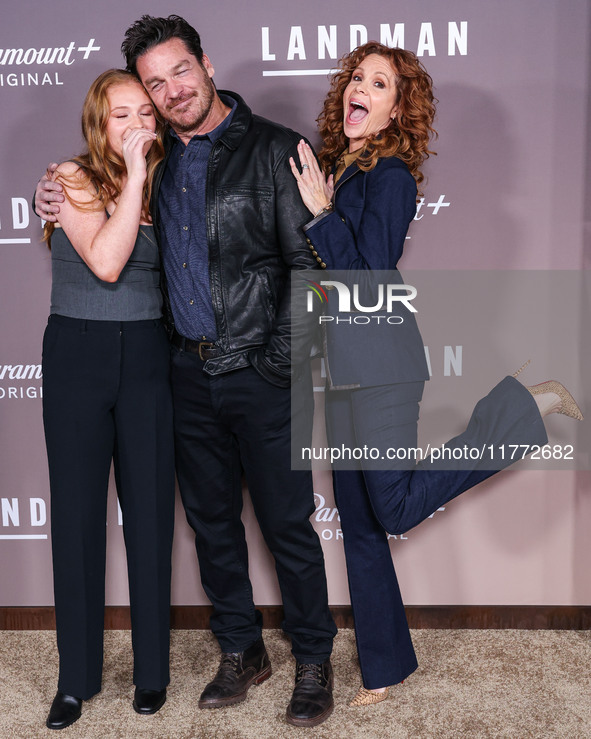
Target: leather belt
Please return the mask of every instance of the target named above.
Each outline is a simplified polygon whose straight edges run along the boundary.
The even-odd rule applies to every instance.
[[[181,335],[174,329],[171,340],[172,345],[179,349],[199,356],[202,361],[206,361],[221,356],[223,352],[220,347],[213,342],[207,341],[198,341],[187,338]]]

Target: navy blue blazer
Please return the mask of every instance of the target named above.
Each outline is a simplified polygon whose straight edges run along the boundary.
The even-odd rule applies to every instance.
[[[328,270],[351,272],[347,280],[352,296],[354,283],[363,283],[359,288],[362,306],[375,305],[380,283],[405,282],[396,267],[403,251],[407,230],[416,212],[417,184],[403,161],[394,157],[380,158],[375,168],[367,173],[359,169],[356,163],[349,166],[335,188],[333,211],[316,218],[304,227],[310,246],[316,251]],[[353,310],[350,314],[339,313],[337,289],[327,293],[328,299],[325,321],[325,358],[330,389],[363,387],[425,380],[429,378],[423,343],[414,314],[406,309],[402,303],[395,304],[390,315],[385,310],[368,313]],[[346,276],[324,273],[324,279],[344,280]],[[389,316],[402,318],[402,323],[387,322]],[[381,270],[390,270],[390,275],[382,274]]]

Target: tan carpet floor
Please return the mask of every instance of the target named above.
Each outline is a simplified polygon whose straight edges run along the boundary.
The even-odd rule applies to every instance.
[[[57,656],[54,631],[0,631],[0,738],[10,739],[62,736],[66,739],[113,739],[137,737],[155,739],[279,739],[285,737],[364,739],[405,738],[553,737],[591,738],[591,634],[583,631],[513,631],[419,630],[412,633],[421,667],[403,684],[395,688],[385,702],[369,708],[349,708],[347,704],[360,683],[352,630],[340,630],[332,660],[335,668],[335,712],[324,724],[313,729],[299,729],[285,724],[285,709],[291,693],[294,669],[288,642],[280,632],[268,630],[264,635],[273,666],[273,676],[261,686],[250,689],[246,702],[224,709],[201,711],[197,708],[198,695],[217,668],[219,652],[212,636],[206,631],[175,631],[172,635],[172,679],[166,704],[155,716],[139,717],[132,709],[130,632],[106,631],[103,691],[84,704],[82,717],[72,726],[60,732],[47,730],[43,724],[56,688]]]

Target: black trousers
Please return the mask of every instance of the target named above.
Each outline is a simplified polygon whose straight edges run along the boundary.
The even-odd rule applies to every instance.
[[[274,559],[284,607],[283,629],[291,637],[293,655],[301,662],[320,663],[329,657],[336,628],[329,612],[323,554],[318,537],[309,520],[314,508],[311,472],[290,470],[290,390],[269,385],[251,366],[211,377],[203,372],[203,362],[196,355],[172,348],[172,369],[177,477],[188,521],[195,532],[202,584],[213,606],[211,626],[223,652],[243,651],[261,636],[261,614],[255,608],[248,570],[248,553],[242,521],[242,476],[244,472],[260,528]],[[311,384],[304,391],[311,394]]]
[[[133,683],[145,689],[163,689],[169,682],[170,567],[174,510],[174,460],[168,341],[161,321],[87,321],[51,315],[43,340],[43,413],[50,474],[52,543],[57,634],[60,663],[58,690],[86,700],[101,689],[105,592],[106,511],[108,480],[113,459],[118,495],[122,510],[130,593],[134,663]]]
[[[335,496],[341,520],[358,652],[364,687],[374,689],[400,682],[416,669],[417,663],[386,533],[399,534],[408,531],[449,501],[511,464],[510,456],[500,462],[497,449],[493,458],[465,462],[451,461],[442,469],[433,469],[427,460],[410,469],[408,461],[398,469],[366,469],[372,465],[363,463],[359,469],[333,469]],[[417,447],[417,425],[423,382],[326,393],[327,429],[331,446],[355,446],[381,449]],[[446,443],[446,449],[481,448],[511,443],[543,446],[547,441],[544,424],[533,398],[526,388],[512,377],[506,377],[477,403],[464,432]]]

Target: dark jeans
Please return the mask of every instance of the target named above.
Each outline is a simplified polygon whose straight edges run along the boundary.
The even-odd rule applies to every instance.
[[[310,471],[291,471],[290,466],[290,390],[269,385],[251,366],[213,377],[203,373],[203,360],[196,355],[172,348],[172,367],[177,475],[188,522],[195,532],[202,584],[213,606],[211,625],[223,652],[243,651],[261,636],[261,615],[255,608],[248,570],[248,553],[241,516],[242,506],[241,477],[244,473],[261,531],[274,559],[284,607],[283,629],[291,637],[293,654],[300,662],[321,662],[329,657],[336,628],[329,612],[323,554],[318,537],[308,519],[314,510],[312,480]],[[311,392],[309,385],[303,392]]]
[[[161,321],[87,321],[51,315],[43,341],[43,413],[49,465],[51,494],[51,521],[57,637],[60,660],[59,690],[86,700],[101,689],[105,592],[106,505],[110,467],[113,459],[118,495],[122,510],[130,593],[135,684],[145,689],[162,689],[169,683],[169,630],[171,558],[174,506],[174,460],[168,341]]]

